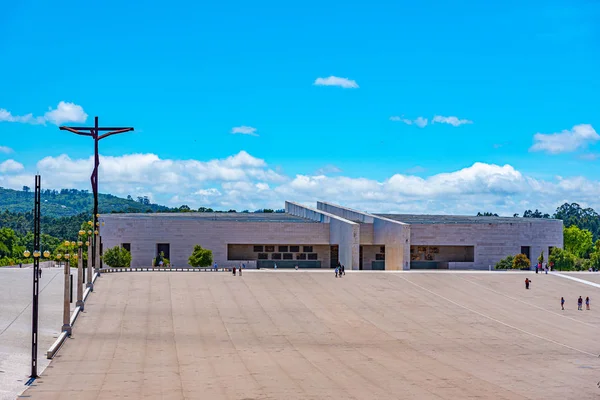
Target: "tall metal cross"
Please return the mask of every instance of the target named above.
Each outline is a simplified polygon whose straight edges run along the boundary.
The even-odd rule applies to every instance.
[[[65,130],[80,135],[92,137],[94,139],[95,151],[94,168],[90,179],[92,187],[94,200],[93,221],[93,226],[94,230],[98,229],[98,171],[100,162],[99,159],[99,141],[110,136],[127,132],[134,131],[134,127],[99,127],[98,118],[96,115],[95,120],[95,125],[92,127],[70,127],[62,126],[58,128],[61,130]],[[88,257],[92,256],[92,268],[99,268],[95,261],[96,247],[100,245],[97,241],[97,235],[94,235],[94,240],[92,240],[92,255],[88,255]],[[100,134],[100,132],[105,132],[107,133]],[[89,281],[88,285],[92,283]]]

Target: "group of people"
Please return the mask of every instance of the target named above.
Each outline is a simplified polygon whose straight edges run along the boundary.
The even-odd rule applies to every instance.
[[[578,310],[583,310],[583,304],[584,300],[583,299],[580,295],[577,301],[578,306]],[[590,310],[590,299],[588,295],[585,300],[586,310]],[[564,310],[564,306],[565,302],[564,297],[561,297],[561,309]]]
[[[245,264],[241,264],[238,269],[236,266],[233,266],[232,270],[233,276],[237,276],[236,275],[237,270],[239,270],[239,276],[242,276],[242,270],[245,269]],[[215,264],[215,269],[216,267],[216,262]]]
[[[338,265],[335,269],[335,277],[338,278],[338,277],[341,278],[344,274],[345,276],[345,266],[340,263],[338,263]]]
[[[553,263],[550,263],[549,265],[545,263],[538,263],[535,268],[535,272],[537,275],[538,271],[544,271],[547,275],[548,271],[552,271]]]

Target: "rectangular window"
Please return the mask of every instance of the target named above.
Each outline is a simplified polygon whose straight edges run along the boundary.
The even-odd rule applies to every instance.
[[[293,260],[293,254],[291,253],[284,253],[283,255],[283,259],[286,260]]]
[[[265,252],[274,252],[275,250],[275,246],[265,246]]]
[[[263,246],[259,245],[256,245],[253,247],[253,251],[256,252],[263,252]]]
[[[316,253],[309,253],[308,256],[308,260],[318,260],[318,254]]]
[[[122,242],[121,247],[129,252],[131,252],[131,244],[129,243],[123,243]]]
[[[259,253],[258,255],[258,259],[261,260],[267,260],[268,258],[268,254],[266,253]]]
[[[385,254],[376,254],[376,261],[384,261],[385,259]]]
[[[312,253],[313,251],[313,246],[303,246],[303,252],[308,253]]]
[[[299,260],[306,260],[306,253],[300,253],[296,254],[296,259]]]
[[[290,246],[290,247],[289,251],[293,253],[297,253],[300,252],[300,246]]]
[[[278,246],[278,251],[282,253],[284,253],[288,252],[288,246]]]
[[[271,259],[276,260],[281,260],[281,253],[272,253],[271,255]]]

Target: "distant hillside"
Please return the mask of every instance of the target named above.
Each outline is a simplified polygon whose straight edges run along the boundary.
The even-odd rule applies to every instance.
[[[93,206],[93,194],[86,190],[64,189],[59,191],[47,189],[42,191],[41,198],[42,203],[41,210],[43,216],[52,217],[67,217],[86,213],[91,214]],[[124,212],[141,213],[148,212],[161,212],[171,211],[169,207],[149,203],[148,197],[138,197],[136,201],[130,196],[126,199],[107,194],[99,194],[99,213]],[[24,213],[32,211],[34,204],[34,192],[26,186],[23,191],[0,188],[0,211],[7,210],[14,213]]]

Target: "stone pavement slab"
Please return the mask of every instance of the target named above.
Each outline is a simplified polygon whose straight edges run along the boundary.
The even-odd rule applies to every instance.
[[[550,275],[518,274],[349,273],[341,280],[320,272],[298,271],[245,271],[243,277],[220,273],[124,273],[102,275],[71,337],[37,383],[25,393],[32,399],[331,399],[596,399],[600,397],[600,345],[597,338],[600,326],[600,315],[594,311],[577,311],[574,301],[582,290],[591,291],[591,286]],[[569,299],[566,310],[560,310],[559,297]],[[524,289],[525,276],[533,280],[530,291]]]

